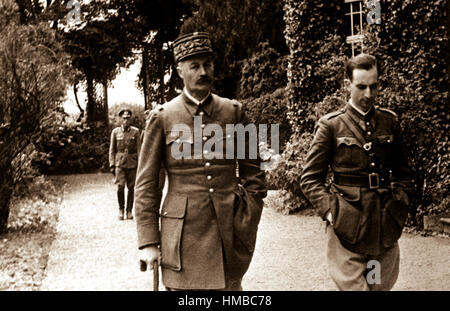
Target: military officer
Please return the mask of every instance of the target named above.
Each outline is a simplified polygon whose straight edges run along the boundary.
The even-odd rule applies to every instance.
[[[346,66],[347,79],[346,84],[349,88],[351,97],[347,105],[341,110],[326,115],[318,121],[313,141],[305,162],[300,183],[303,192],[327,224],[328,245],[327,254],[329,272],[339,290],[390,290],[396,282],[399,271],[399,247],[397,242],[408,214],[408,191],[411,179],[411,174],[403,155],[398,119],[394,112],[374,105],[379,87],[377,61],[373,55],[361,54],[349,60]],[[329,190],[325,184],[329,166],[334,177]]]
[[[236,142],[236,135],[228,134],[218,138],[205,130],[208,126],[213,125],[224,131],[226,124],[248,124],[247,119],[239,102],[221,97],[211,92],[213,81],[213,66],[211,42],[208,33],[190,33],[179,37],[174,43],[174,54],[178,72],[184,83],[184,88],[181,94],[152,113],[149,123],[146,128],[137,173],[135,211],[140,259],[148,264],[160,259],[163,283],[169,290],[242,290],[241,281],[250,263],[255,245],[257,229],[266,192],[264,172],[260,168],[260,158],[237,158],[236,153],[227,158],[219,148],[208,151],[204,142],[210,140],[226,145],[225,139],[231,139],[231,143]],[[161,192],[158,188],[160,162],[164,162],[168,177],[168,191],[160,212]],[[184,149],[182,157],[178,156],[176,150]],[[239,178],[235,175],[238,161]],[[249,149],[248,140],[244,148]],[[194,147],[200,143],[200,150]],[[185,127],[188,131],[179,131]]]
[[[119,207],[119,220],[124,220],[125,198],[125,184],[128,189],[126,211],[126,219],[133,219],[132,213],[134,197],[134,190],[137,166],[141,143],[140,142],[140,138],[139,129],[130,125],[130,119],[133,113],[128,109],[124,109],[119,112],[119,116],[121,119],[121,126],[114,129],[111,134],[109,157],[110,170],[115,176],[115,182],[117,185],[117,195]]]

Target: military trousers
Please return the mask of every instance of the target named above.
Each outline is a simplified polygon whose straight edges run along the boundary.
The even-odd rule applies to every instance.
[[[331,277],[339,290],[370,291],[386,291],[391,290],[397,280],[399,272],[399,259],[400,255],[398,243],[396,243],[390,248],[378,255],[368,255],[355,253],[343,247],[340,241],[334,232],[332,226],[327,225],[328,244],[327,251],[328,270]]]

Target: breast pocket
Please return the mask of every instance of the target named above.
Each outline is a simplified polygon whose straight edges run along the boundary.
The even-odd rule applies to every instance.
[[[393,154],[393,150],[394,136],[392,135],[379,135],[381,136],[377,136],[378,150],[378,155],[383,163],[389,164],[389,163],[393,158],[393,156],[397,156]]]
[[[166,133],[166,154],[169,155],[169,160],[182,161],[186,159],[191,159],[194,151],[194,142],[193,137],[191,132],[175,131],[171,131]]]
[[[365,153],[362,144],[354,137],[348,136],[343,137],[337,137],[336,145],[337,151],[335,155],[335,163],[339,164],[343,166],[351,167],[355,165],[355,163],[361,163],[364,161]]]

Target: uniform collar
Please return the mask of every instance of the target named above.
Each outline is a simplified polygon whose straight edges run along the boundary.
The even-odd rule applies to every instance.
[[[121,126],[122,132],[126,132],[130,131],[131,126],[127,126],[129,127],[125,130],[124,126],[122,124]]]
[[[191,115],[192,116],[198,115],[202,111],[209,116],[212,114],[213,105],[212,104],[212,93],[210,92],[208,96],[202,101],[200,102],[196,100],[188,93],[186,89],[184,89],[182,93],[182,96],[184,104],[186,108]]]
[[[348,110],[350,116],[362,129],[366,129],[367,123],[370,122],[370,124],[374,129],[376,125],[375,114],[375,108],[373,105],[370,110],[364,114],[363,114],[361,110],[356,108],[351,102],[351,100],[350,100],[347,105],[347,112]]]

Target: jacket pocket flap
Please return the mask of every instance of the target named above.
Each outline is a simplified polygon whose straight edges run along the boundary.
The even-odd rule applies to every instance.
[[[394,220],[402,227],[403,227],[405,223],[408,216],[409,211],[408,206],[401,201],[392,200],[385,208],[386,208]]]
[[[337,137],[337,146],[339,146],[342,144],[344,144],[348,146],[354,145],[358,146],[362,148],[362,144],[354,137],[351,137],[347,136],[345,137]]]
[[[355,202],[360,200],[361,192],[360,187],[347,186],[341,185],[333,184],[331,188],[333,192],[345,199],[347,201],[351,202]]]
[[[392,135],[381,135],[377,137],[377,139],[379,142],[380,143],[392,143],[394,140],[394,136]]]
[[[187,197],[182,195],[175,195],[171,194],[173,195],[168,195],[165,200],[161,211],[161,215],[162,217],[173,218],[183,218],[185,217],[187,201]]]
[[[191,133],[190,132],[176,131],[170,131],[166,132],[166,143],[167,145],[174,142],[181,143],[188,143],[193,144],[193,137]]]

